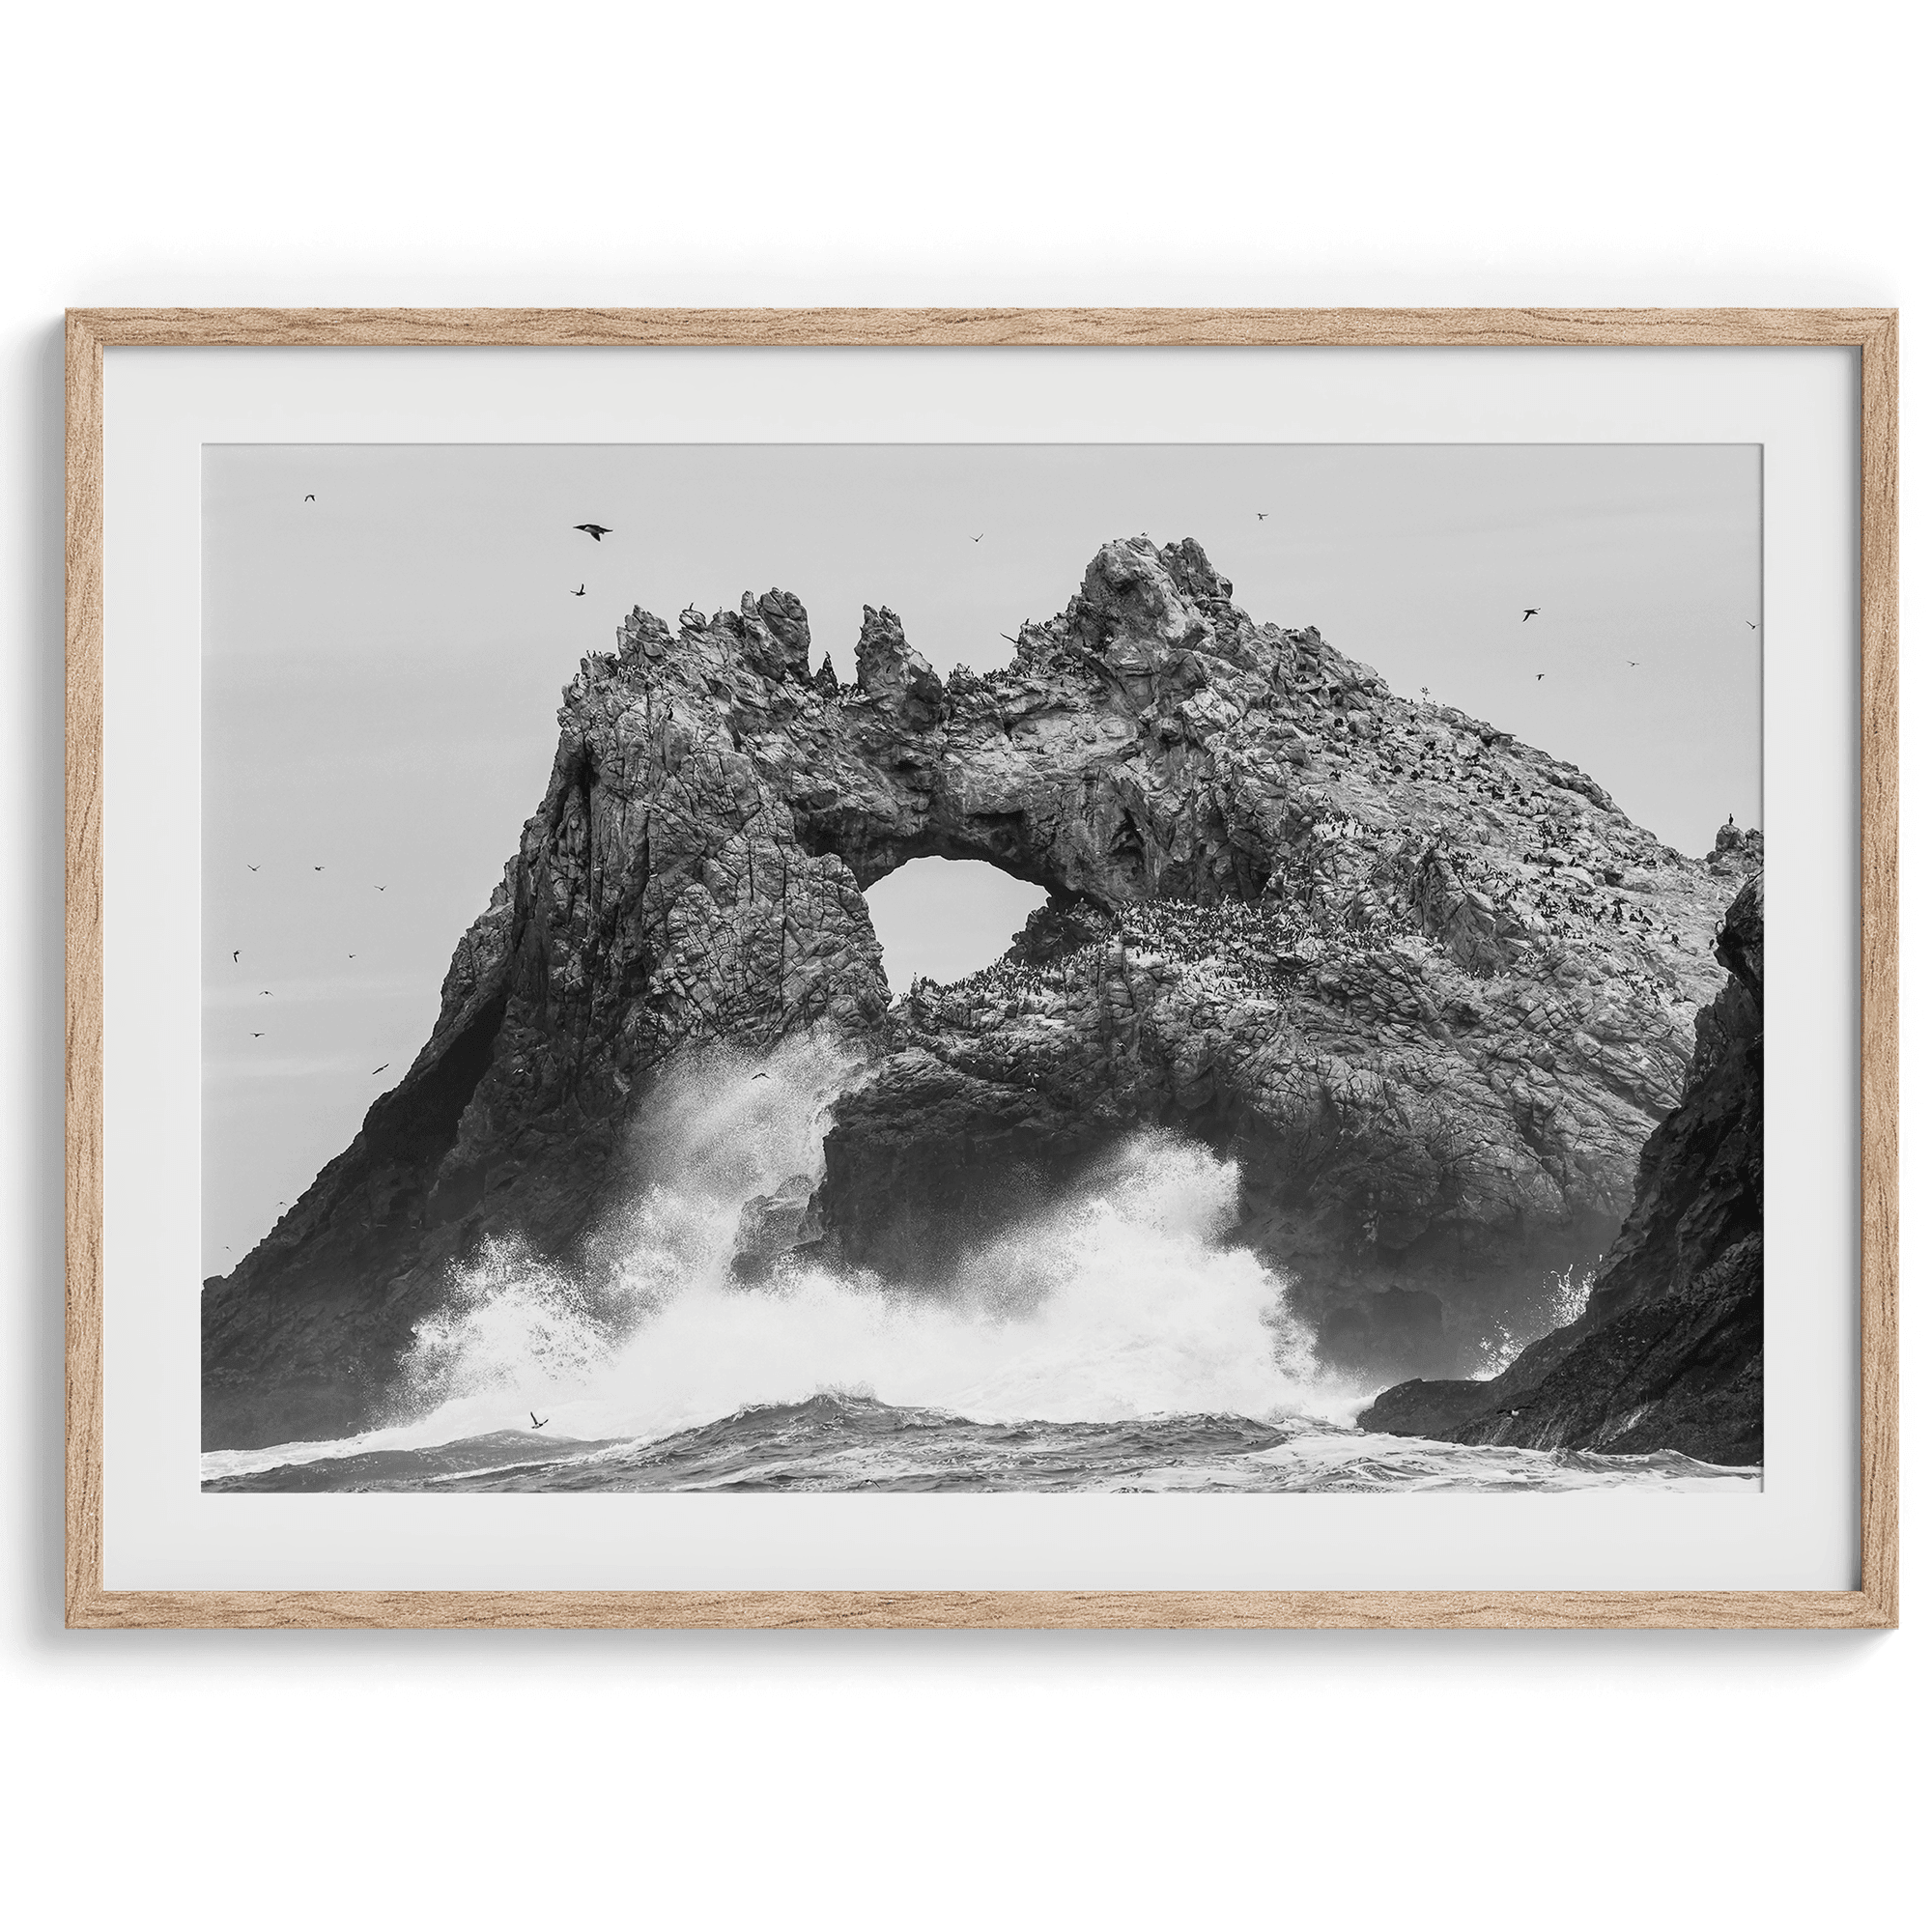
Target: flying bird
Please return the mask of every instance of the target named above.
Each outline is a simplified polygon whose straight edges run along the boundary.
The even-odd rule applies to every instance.
[[[1754,631],[1758,628],[1757,624],[1751,620],[1745,620],[1748,628]]]
[[[311,868],[319,872],[327,867],[318,864]]]
[[[316,500],[314,493],[308,493],[304,497],[304,502],[312,502]]]
[[[272,993],[265,988],[258,996],[265,997],[272,997]]]
[[[252,865],[248,865],[246,868],[253,872],[258,872],[260,868],[259,866]]]
[[[1533,607],[1524,609],[1522,621],[1526,621],[1532,616],[1540,613],[1540,607]]]
[[[1536,673],[1536,681],[1543,681],[1546,674],[1542,673]]]
[[[585,595],[585,588],[582,582],[576,590],[566,593],[577,597],[582,597]]]
[[[235,962],[239,963],[240,957],[240,952],[237,949],[233,953],[232,957]]]
[[[539,1430],[547,1425],[550,1418],[537,1419],[533,1411],[529,1411],[532,1428]]]
[[[980,543],[982,539],[984,533],[980,533],[980,535],[973,536],[972,541],[976,544]]]
[[[751,1077],[754,1080],[768,1079],[770,1075],[766,1072],[760,1071],[755,1073]]]
[[[1626,661],[1633,668],[1639,668],[1639,661]]]
[[[1256,513],[1259,521],[1264,521],[1269,513]]]
[[[385,1063],[377,1068],[372,1070],[372,1077],[388,1068],[391,1063]]]
[[[605,526],[590,522],[573,527],[589,535],[596,541],[601,542],[603,534],[613,533],[611,526]]]
[[[386,893],[386,886],[379,885],[373,888],[379,892]]]
[[[258,1038],[266,1037],[264,1032],[252,1032],[251,1037]]]

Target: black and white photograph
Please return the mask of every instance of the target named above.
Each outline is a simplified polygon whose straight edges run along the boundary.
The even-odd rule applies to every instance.
[[[1760,1492],[1764,1461],[1760,452],[1754,444],[209,444],[202,465],[202,1486],[205,1492]]]

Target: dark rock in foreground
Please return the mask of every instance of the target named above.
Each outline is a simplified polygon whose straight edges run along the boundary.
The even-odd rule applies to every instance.
[[[1171,1128],[1242,1163],[1241,1238],[1277,1266],[1329,1356],[1366,1373],[1439,1373],[1473,1355],[1472,1337],[1615,1237],[1644,1141],[1679,1095],[1696,1011],[1719,984],[1706,938],[1734,887],[1720,864],[1689,861],[1630,821],[1588,776],[1449,706],[1406,701],[1310,630],[1253,622],[1196,544],[1140,539],[1106,544],[1062,614],[1023,625],[1009,668],[939,679],[886,609],[865,611],[855,689],[811,667],[807,612],[781,590],[670,627],[639,610],[567,688],[550,787],[489,905],[455,950],[434,1033],[406,1076],[256,1250],[203,1293],[204,1440],[216,1447],[344,1434],[383,1412],[416,1326],[446,1295],[450,1270],[497,1235],[586,1273],[629,1194],[659,1075],[715,1046],[754,1053],[821,1027],[850,1041],[869,1070],[836,1108],[816,1197],[763,1201],[744,1223],[739,1278],[757,1281],[801,1245],[912,1285],[944,1282],[963,1244],[1028,1211],[1139,1127]],[[915,857],[986,860],[1052,895],[1006,963],[891,1002],[863,890]]]
[[[1750,879],[1728,911],[1718,953],[1733,977],[1698,1020],[1698,1046],[1682,1103],[1655,1131],[1640,1159],[1635,1203],[1580,1320],[1536,1343],[1492,1382],[1412,1380],[1384,1392],[1358,1420],[1364,1429],[1459,1441],[1639,1454],[1669,1448],[1712,1463],[1757,1464],[1763,1458],[1762,874]]]

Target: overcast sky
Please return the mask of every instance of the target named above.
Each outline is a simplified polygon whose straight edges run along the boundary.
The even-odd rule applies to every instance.
[[[453,943],[484,902],[549,777],[560,688],[636,603],[668,618],[778,585],[805,599],[815,643],[849,679],[862,605],[890,605],[938,670],[1005,663],[1019,623],[1063,609],[1099,543],[1118,535],[1196,536],[1256,619],[1309,625],[1409,696],[1431,694],[1577,763],[1668,843],[1700,854],[1727,814],[1759,820],[1759,451],[1755,446],[209,446],[204,463],[204,1268],[225,1273],[357,1128],[369,1102],[402,1074],[427,1035]],[[895,986],[918,969],[952,978],[997,954],[1037,893],[933,861],[904,868],[870,895]],[[613,529],[598,544],[571,528],[590,520]]]

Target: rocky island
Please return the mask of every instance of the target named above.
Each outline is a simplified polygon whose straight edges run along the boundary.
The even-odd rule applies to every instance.
[[[753,1053],[814,1028],[843,1037],[864,1070],[833,1107],[819,1183],[747,1205],[739,1274],[752,1284],[798,1251],[916,1290],[944,1288],[954,1256],[1069,1184],[1127,1133],[1152,1125],[1199,1140],[1241,1165],[1240,1239],[1270,1263],[1328,1359],[1389,1392],[1366,1424],[1472,1439],[1669,1447],[1743,1462],[1754,1118],[1740,1110],[1758,976],[1756,838],[1729,828],[1703,861],[1662,846],[1583,772],[1448,705],[1406,701],[1310,629],[1253,621],[1195,542],[1106,544],[1062,613],[1023,625],[1005,669],[938,677],[888,609],[865,611],[852,687],[812,662],[807,611],[780,589],[668,625],[639,609],[566,688],[552,781],[489,904],[455,948],[433,1032],[404,1078],[258,1247],[204,1292],[204,1442],[217,1448],[345,1435],[384,1413],[413,1332],[485,1236],[509,1235],[562,1264],[588,1269],[635,1175],[623,1152],[667,1068],[718,1045]],[[927,856],[986,861],[1050,895],[1000,964],[891,1000],[863,894],[906,861]],[[1445,1379],[1481,1366],[1484,1338],[1539,1320],[1554,1280],[1609,1253],[1587,1315],[1488,1383]],[[1630,1356],[1647,1336],[1639,1397],[1602,1397]],[[1687,1287],[1704,1327],[1679,1321]]]

